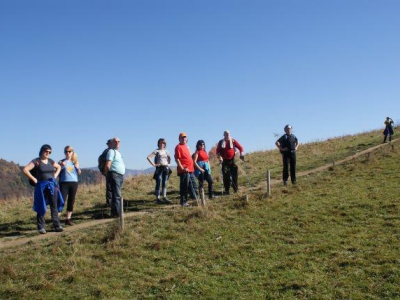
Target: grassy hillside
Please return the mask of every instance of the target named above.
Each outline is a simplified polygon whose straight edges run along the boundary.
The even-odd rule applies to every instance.
[[[55,238],[30,242],[23,246],[0,250],[0,298],[52,299],[56,298],[117,299],[145,298],[170,299],[340,299],[344,298],[367,299],[400,298],[399,240],[400,234],[400,194],[399,185],[400,143],[387,144],[369,154],[363,155],[342,165],[332,163],[382,142],[380,132],[376,131],[352,136],[348,136],[302,145],[298,154],[299,171],[309,170],[328,163],[333,165],[326,171],[298,178],[298,185],[285,188],[280,184],[272,186],[272,196],[266,199],[265,174],[269,168],[274,179],[280,179],[281,163],[278,151],[257,152],[249,154],[246,159],[246,175],[241,164],[240,192],[230,197],[220,197],[205,208],[156,207],[152,194],[154,184],[150,176],[141,176],[127,180],[124,189],[124,196],[127,202],[127,212],[141,211],[154,207],[151,213],[130,217],[125,220],[125,228],[121,233],[117,221],[80,231],[64,233]],[[1,241],[6,241],[17,236],[36,236],[34,213],[30,209],[29,198],[15,205],[3,204],[0,210]],[[103,216],[103,186],[80,189],[77,201],[76,223]],[[171,199],[178,201],[178,176],[173,176],[170,183]],[[214,168],[214,180],[218,179],[218,171]],[[248,188],[248,179],[253,187],[251,192]]]

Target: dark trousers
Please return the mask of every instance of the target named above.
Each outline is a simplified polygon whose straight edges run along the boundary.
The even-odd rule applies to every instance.
[[[110,171],[107,174],[108,179],[110,182],[112,193],[112,197],[110,205],[111,211],[111,216],[114,217],[119,216],[121,212],[121,207],[120,207],[122,199],[122,189],[124,177],[125,176],[116,172]]]
[[[199,186],[200,189],[204,188],[204,181],[207,181],[208,185],[208,189],[209,197],[212,197],[213,195],[213,180],[210,174],[206,171],[204,173],[200,173],[198,176]]]
[[[389,136],[389,141],[393,140],[392,139],[392,135],[394,134],[393,128],[391,127],[386,127],[384,131],[384,138],[383,143],[385,143],[387,139],[387,136]]]
[[[223,182],[224,184],[225,192],[229,193],[230,186],[232,185],[233,188],[236,193],[238,189],[238,168],[236,164],[235,163],[234,159],[228,160],[230,159],[224,159],[222,163]]]
[[[197,192],[196,194],[197,187],[195,177],[193,173],[181,173],[183,174],[179,174],[180,180],[180,203],[181,205],[187,202],[188,198],[188,194],[190,195],[191,199],[196,199],[197,197]]]
[[[282,153],[283,163],[283,181],[286,183],[289,177],[289,164],[290,166],[290,175],[292,183],[296,183],[296,153],[295,151],[292,151],[288,152],[284,152]]]
[[[55,227],[59,227],[60,225],[60,221],[59,221],[57,205],[58,194],[56,191],[53,196],[47,188],[44,192],[44,195],[50,208],[52,222]],[[46,225],[45,219],[45,215],[41,215],[37,214],[37,228],[38,230],[43,229],[45,229]]]
[[[75,198],[78,188],[78,182],[61,182],[60,184],[60,188],[64,201],[67,201],[67,211],[72,212],[74,207]]]

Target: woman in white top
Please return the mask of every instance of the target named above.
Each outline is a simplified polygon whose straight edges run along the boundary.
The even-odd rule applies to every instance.
[[[166,141],[164,138],[160,138],[157,143],[158,149],[155,150],[147,156],[147,159],[152,166],[156,167],[156,169],[153,177],[156,181],[155,192],[157,204],[169,204],[173,203],[167,198],[167,184],[169,176],[172,172],[170,168],[171,157],[166,149]],[[160,191],[161,193],[160,187],[162,188],[162,192],[163,200],[160,199]]]

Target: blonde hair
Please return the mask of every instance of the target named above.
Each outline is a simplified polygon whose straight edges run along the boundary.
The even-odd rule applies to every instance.
[[[75,164],[78,162],[78,157],[74,150],[71,146],[65,146],[64,151],[65,154],[68,151],[72,151],[71,161]]]

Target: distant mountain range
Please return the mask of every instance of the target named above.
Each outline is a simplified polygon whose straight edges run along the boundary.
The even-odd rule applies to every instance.
[[[140,170],[126,169],[125,172],[125,176],[127,177],[131,177],[139,175],[153,174],[155,170],[155,167],[151,167],[149,168]],[[96,167],[91,167],[89,168],[84,168],[86,169],[94,171],[98,171],[98,168]],[[174,169],[177,167],[172,167],[170,168]]]
[[[127,177],[138,176],[136,175],[150,174],[154,172],[155,168],[153,167],[150,168],[142,170],[138,170],[128,169],[125,170],[125,176]],[[95,171],[99,171],[98,167],[92,167],[88,168],[84,168],[87,169]]]
[[[23,167],[13,162],[9,162],[3,159],[0,159],[0,201],[6,201],[12,199],[19,199],[23,197],[28,197],[32,196],[33,188],[29,184],[27,179],[22,172]],[[90,168],[82,168],[82,173],[79,177],[79,182],[86,185],[99,184],[103,181],[103,177],[100,173],[97,167],[92,167]],[[155,169],[154,167],[142,170],[136,170],[126,169],[125,177],[131,177],[139,175],[153,174]]]

